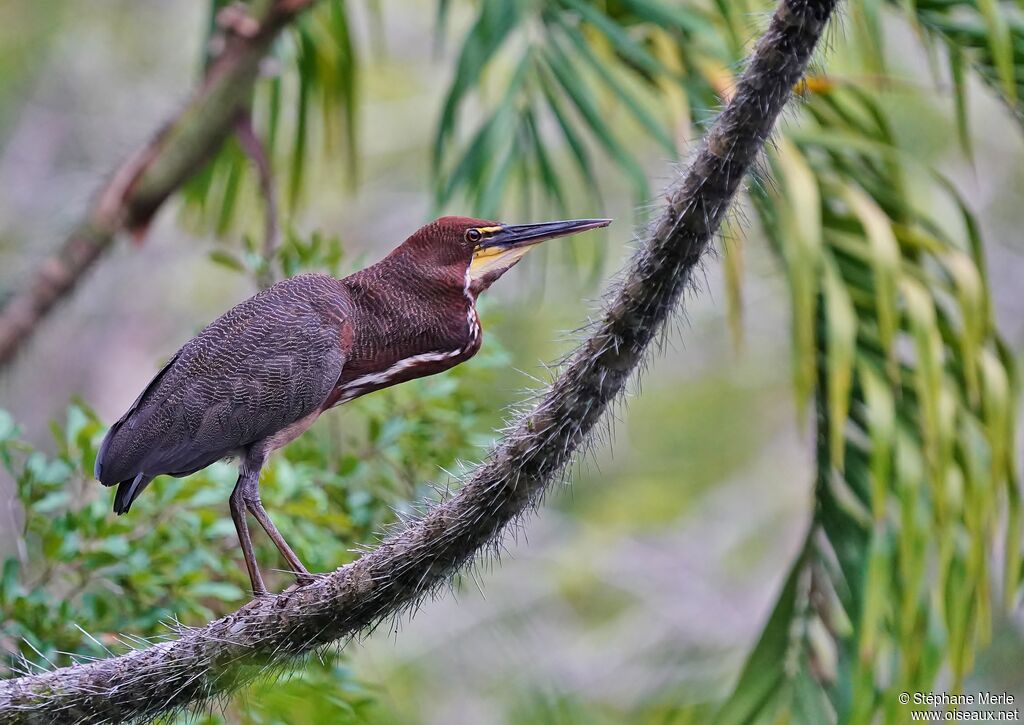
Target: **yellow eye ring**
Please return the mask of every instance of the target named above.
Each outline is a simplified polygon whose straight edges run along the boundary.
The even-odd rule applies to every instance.
[[[475,229],[470,229],[465,232],[465,236],[466,240],[473,243],[477,243],[481,240],[482,236],[481,232],[477,229],[473,228]]]

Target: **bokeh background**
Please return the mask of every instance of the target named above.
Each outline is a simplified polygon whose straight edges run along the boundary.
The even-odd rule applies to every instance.
[[[743,250],[742,334],[731,330],[721,267],[712,260],[652,365],[595,451],[572,470],[571,482],[508,540],[506,553],[416,612],[348,646],[344,663],[351,684],[370,704],[350,717],[397,723],[632,722],[728,692],[774,601],[811,518],[814,450],[806,414],[797,411],[792,390],[790,316],[782,271],[753,223],[741,216],[722,243]],[[0,4],[0,294],[16,287],[81,215],[106,174],[183,103],[199,72],[208,8],[202,0],[6,0]],[[251,280],[210,262],[209,252],[221,244],[183,221],[179,201],[160,212],[143,245],[122,240],[0,379],[0,405],[21,425],[23,438],[43,451],[55,449],[50,429],[74,398],[89,402],[103,422],[119,417],[166,357],[210,319],[254,291]],[[429,152],[454,50],[435,44],[433,3],[419,1],[384,7],[382,30],[363,7],[354,6],[356,34],[366,43],[359,110],[359,177],[353,182],[322,172],[290,225],[304,235],[317,229],[342,241],[344,271],[378,258],[433,214]],[[1011,118],[985,88],[972,85],[969,110],[975,142],[973,161],[957,148],[945,72],[935,73],[912,28],[894,16],[885,21],[885,44],[901,82],[878,92],[902,141],[951,175],[983,224],[998,322],[1016,356],[1024,352],[1024,300],[1021,296],[1024,146]],[[559,253],[537,254],[504,278],[486,302],[486,345],[495,345],[495,358],[466,364],[477,411],[471,423],[474,450],[481,452],[510,407],[522,401],[579,336],[574,332],[595,310],[602,283],[619,267],[646,212],[611,163],[599,166],[604,203],[599,209],[580,195],[577,216],[597,212],[617,219],[608,233],[584,240],[598,251],[577,264]],[[982,653],[971,686],[1024,694],[1020,620],[997,621],[994,644]],[[10,479],[0,476],[0,560],[13,553],[21,519]],[[317,429],[337,444],[382,403],[366,399],[331,414]],[[654,189],[666,183],[676,164],[651,143],[635,144]],[[300,688],[283,696],[295,721],[320,722],[314,697]],[[215,716],[242,721],[260,689],[248,691]],[[228,468],[208,506],[225,516],[232,475]],[[108,501],[110,491],[83,486],[80,496]],[[453,27],[458,31],[470,21],[456,9]],[[192,525],[172,518],[164,527]]]

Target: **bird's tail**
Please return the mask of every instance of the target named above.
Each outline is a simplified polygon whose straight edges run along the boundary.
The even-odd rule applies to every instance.
[[[120,515],[125,513],[129,510],[132,503],[145,488],[154,477],[139,472],[133,479],[129,479],[119,482],[115,498],[113,509],[116,514]]]

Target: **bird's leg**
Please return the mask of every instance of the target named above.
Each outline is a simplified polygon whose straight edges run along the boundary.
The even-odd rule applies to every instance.
[[[240,474],[229,500],[229,507],[239,540],[246,566],[251,582],[254,596],[259,596],[267,594],[267,590],[257,563],[254,552],[245,514],[244,493],[244,482],[254,476],[243,468]]]
[[[262,504],[259,491],[258,473],[243,483],[242,498],[248,510],[262,527],[285,559],[299,583],[310,583],[314,578],[287,543],[266,512]]]

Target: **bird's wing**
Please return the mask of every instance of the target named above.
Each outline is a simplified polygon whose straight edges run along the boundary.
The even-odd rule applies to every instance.
[[[324,403],[341,374],[351,336],[343,334],[350,305],[344,289],[332,278],[322,275],[303,275],[283,281],[236,306],[187,343],[155,377],[129,410],[109,431],[97,456],[96,477],[107,486],[143,475],[150,477],[161,474],[186,475],[262,439],[315,412]]]

